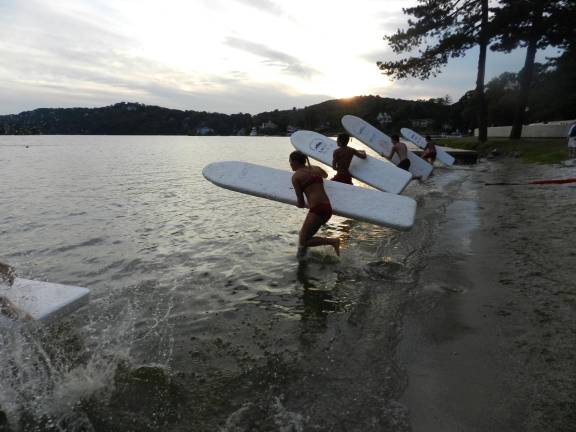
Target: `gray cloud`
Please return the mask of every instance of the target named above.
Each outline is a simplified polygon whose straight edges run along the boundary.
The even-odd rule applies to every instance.
[[[382,12],[376,16],[377,21],[378,25],[382,32],[382,38],[386,35],[390,35],[394,33],[399,29],[406,28],[409,16],[400,13],[400,15],[396,14],[393,15],[387,12]]]
[[[333,98],[327,95],[294,95],[280,85],[264,85],[249,83],[238,83],[228,86],[225,90],[215,91],[200,90],[196,91],[185,91],[165,84],[152,82],[143,82],[138,84],[130,83],[130,92],[122,94],[113,89],[93,91],[89,90],[71,89],[54,85],[32,86],[18,84],[12,85],[0,84],[0,92],[2,99],[0,106],[0,114],[13,114],[42,107],[93,107],[110,105],[122,101],[131,101],[177,109],[216,112],[231,114],[241,112],[254,114],[275,109],[290,109],[294,107],[303,107]]]
[[[243,4],[271,14],[279,16],[286,15],[284,11],[280,6],[273,2],[269,0],[237,0],[238,2]]]
[[[270,48],[264,45],[234,37],[227,37],[225,43],[229,46],[252,54],[264,58],[264,63],[268,65],[278,67],[288,73],[305,78],[307,78],[318,73],[316,70],[304,64],[294,57],[282,52]]]

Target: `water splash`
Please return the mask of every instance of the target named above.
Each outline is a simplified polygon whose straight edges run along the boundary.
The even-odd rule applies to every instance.
[[[85,409],[90,400],[97,400],[99,404],[106,404],[113,393],[119,369],[134,367],[135,361],[133,351],[138,345],[155,343],[158,349],[156,358],[148,358],[151,362],[164,365],[170,362],[173,343],[168,323],[168,318],[173,304],[160,302],[154,310],[143,312],[132,302],[126,301],[121,305],[104,300],[81,328],[74,328],[71,321],[63,321],[48,327],[30,324],[24,325],[14,323],[9,326],[0,326],[0,408],[12,430],[39,431],[49,430],[60,431],[94,431]]]
[[[266,430],[281,432],[303,432],[305,417],[298,413],[287,410],[283,405],[280,397],[274,397],[272,400],[255,403],[250,402],[246,403],[227,418],[224,427],[220,429],[220,432],[248,432],[254,430],[255,425],[262,427]]]

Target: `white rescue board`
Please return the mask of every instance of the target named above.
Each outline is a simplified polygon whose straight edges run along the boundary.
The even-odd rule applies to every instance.
[[[326,180],[324,186],[331,203],[334,214],[354,219],[400,230],[409,230],[414,222],[416,207],[416,202],[411,198],[337,182]],[[235,191],[293,205],[297,205],[297,199],[292,184],[292,172],[281,170],[244,162],[229,161],[211,163],[205,167],[202,173],[205,178],[218,186]]]
[[[423,149],[426,147],[426,139],[414,131],[408,128],[402,128],[401,131],[402,136],[413,143],[419,147]],[[446,151],[442,146],[435,145],[436,149],[436,159],[448,166],[454,165],[455,158],[448,153]]]
[[[342,125],[350,134],[381,155],[385,157],[391,153],[393,145],[390,137],[364,120],[358,117],[350,115],[344,115],[341,120]],[[407,155],[410,162],[410,171],[413,177],[422,179],[423,180],[427,179],[433,170],[433,166],[408,149]],[[400,161],[398,155],[394,154],[391,160],[396,166]]]
[[[413,177],[410,173],[397,167],[390,162],[367,156],[366,160],[357,157],[353,157],[349,169],[350,174],[355,178],[377,189],[396,194],[401,193]],[[332,166],[333,154],[338,147],[336,141],[316,132],[308,131],[296,131],[290,138],[293,145],[296,149],[313,158],[329,166]]]
[[[39,281],[16,278],[12,286],[4,286],[0,287],[0,296],[7,298],[19,314],[34,320],[45,322],[49,322],[75,311],[75,310],[88,303],[89,299],[89,290],[85,288]]]

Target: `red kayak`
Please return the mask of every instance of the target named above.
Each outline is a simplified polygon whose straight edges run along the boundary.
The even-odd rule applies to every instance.
[[[555,179],[539,180],[535,180],[525,183],[508,183],[504,182],[498,183],[486,183],[484,184],[490,186],[499,185],[536,185],[557,184],[561,184],[576,183],[576,178],[566,178],[564,179]]]
[[[559,179],[541,180],[537,180],[531,181],[527,184],[561,184],[572,183],[576,183],[576,178],[568,178],[564,179]]]

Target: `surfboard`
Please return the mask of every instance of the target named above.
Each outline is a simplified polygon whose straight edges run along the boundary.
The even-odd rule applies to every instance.
[[[73,312],[89,302],[89,290],[85,288],[39,281],[16,278],[12,286],[0,286],[0,297],[7,298],[21,318],[26,318],[39,321],[46,323]]]
[[[385,158],[391,153],[393,145],[390,137],[369,123],[358,117],[350,115],[346,115],[342,117],[341,122],[346,131]],[[433,170],[433,166],[408,149],[408,158],[411,163],[409,169],[413,177],[422,179],[423,180],[427,179]],[[391,160],[396,166],[400,161],[399,156],[395,153]]]
[[[367,156],[366,160],[355,157],[353,158],[349,168],[350,174],[355,178],[377,189],[396,194],[401,193],[410,181],[412,177],[410,173],[397,167],[392,163]],[[308,131],[298,131],[290,136],[293,145],[296,149],[313,158],[329,166],[332,165],[333,152],[338,148],[336,141],[316,132]]]
[[[419,147],[423,149],[426,147],[426,139],[417,133],[410,129],[406,128],[402,128],[401,131],[402,136],[415,144]],[[446,152],[443,147],[436,145],[436,151],[437,155],[436,159],[448,166],[454,165],[455,158]]]
[[[412,198],[332,181],[326,180],[324,186],[331,203],[334,214],[354,219],[400,230],[409,230],[414,222],[416,207],[416,202]],[[244,162],[232,161],[225,161],[209,164],[203,169],[202,174],[209,181],[223,188],[288,204],[297,205],[297,199],[292,184],[292,172]]]

